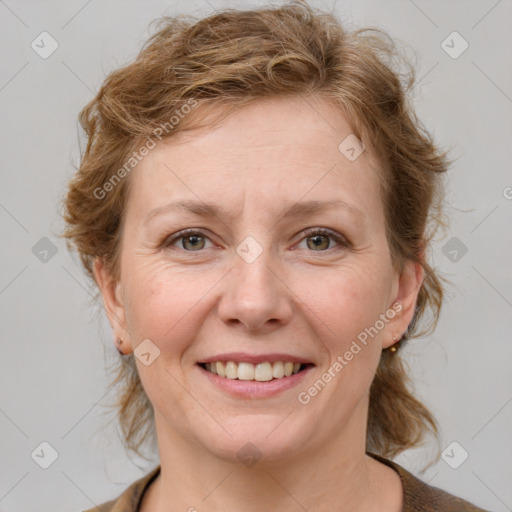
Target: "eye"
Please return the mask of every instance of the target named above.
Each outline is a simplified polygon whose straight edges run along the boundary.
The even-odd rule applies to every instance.
[[[185,250],[187,252],[197,252],[207,248],[206,243],[209,239],[203,232],[196,229],[190,228],[179,232],[165,239],[161,247],[168,248],[174,247]],[[331,240],[341,247],[348,247],[349,244],[343,237],[332,231],[324,228],[311,228],[305,232],[306,236],[303,240],[306,244],[307,248],[316,252],[326,252],[332,248]]]
[[[331,239],[335,241],[339,245],[343,247],[347,247],[348,243],[345,239],[334,232],[323,228],[313,228],[306,231],[307,236],[303,239],[306,243],[307,248],[317,252],[325,252],[331,248]]]
[[[170,247],[181,241],[179,248],[189,252],[195,252],[206,248],[205,246],[206,240],[210,239],[203,233],[194,229],[186,229],[166,239],[162,245],[166,248]]]

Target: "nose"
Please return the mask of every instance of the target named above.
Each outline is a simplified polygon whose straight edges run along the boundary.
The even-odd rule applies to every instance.
[[[247,331],[266,333],[287,324],[291,320],[292,314],[292,293],[280,277],[278,268],[265,255],[266,250],[254,261],[249,263],[236,254],[234,267],[225,280],[225,290],[219,303],[218,314],[225,323],[233,325],[243,325]]]

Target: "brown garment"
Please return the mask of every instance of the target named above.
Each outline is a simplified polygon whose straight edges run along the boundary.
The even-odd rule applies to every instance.
[[[402,512],[489,512],[475,506],[438,488],[426,484],[399,465],[389,460],[372,453],[367,454],[397,471],[401,479],[404,492]],[[158,475],[160,471],[159,465],[148,474],[130,485],[116,500],[110,501],[83,512],[138,512],[143,494],[150,484]]]

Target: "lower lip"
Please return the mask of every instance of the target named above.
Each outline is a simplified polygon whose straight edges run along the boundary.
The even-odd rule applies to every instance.
[[[297,386],[305,377],[313,367],[308,367],[301,371],[288,377],[284,377],[265,382],[251,381],[247,381],[235,379],[231,379],[213,374],[207,370],[198,365],[198,367],[205,376],[210,382],[223,391],[237,398],[266,398],[271,397]]]

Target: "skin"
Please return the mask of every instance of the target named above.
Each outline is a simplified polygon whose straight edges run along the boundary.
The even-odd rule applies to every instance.
[[[213,127],[183,132],[159,145],[132,171],[122,242],[120,280],[113,280],[99,259],[94,263],[95,274],[115,336],[123,339],[122,351],[129,354],[147,337],[160,349],[160,355],[148,367],[135,359],[143,386],[154,408],[162,472],[143,497],[142,510],[251,511],[270,509],[282,511],[401,511],[402,487],[398,473],[365,454],[369,390],[382,350],[398,340],[410,322],[423,276],[421,266],[409,261],[400,275],[393,267],[386,237],[382,199],[377,178],[378,169],[368,150],[351,163],[337,148],[352,131],[348,120],[322,98],[264,99],[240,110]],[[196,364],[204,357],[232,351],[256,354],[283,352],[305,357],[315,365],[300,385],[267,399],[235,398],[213,386]],[[307,390],[349,347],[358,334],[374,324],[397,300],[403,307],[306,406],[297,401],[298,392]],[[233,218],[199,217],[181,210],[158,214],[144,225],[148,213],[175,200],[209,201],[223,207]],[[286,218],[279,214],[284,208],[305,200],[342,200],[358,210],[357,215],[342,207],[303,217]],[[260,256],[250,264],[237,254],[236,247],[249,235],[263,248]],[[241,463],[236,453],[249,441],[263,454],[252,468]],[[178,238],[166,248],[161,242],[187,227],[203,230],[204,239]],[[303,232],[308,228],[327,228],[349,241],[348,245],[338,244],[334,239]]]

